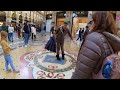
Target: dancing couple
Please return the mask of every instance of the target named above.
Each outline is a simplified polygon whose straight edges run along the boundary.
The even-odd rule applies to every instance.
[[[47,49],[48,50],[56,53],[56,56],[57,60],[61,60],[60,56],[59,58],[60,52],[59,54],[61,48],[62,56],[62,60],[66,59],[65,58],[64,55],[65,57],[64,50],[64,40],[67,33],[73,41],[73,39],[72,36],[68,28],[67,27],[69,23],[68,22],[64,22],[64,25],[59,27],[60,28],[55,29],[54,26],[54,24],[51,29],[52,37],[50,37],[50,39],[47,43],[45,47],[45,49]]]

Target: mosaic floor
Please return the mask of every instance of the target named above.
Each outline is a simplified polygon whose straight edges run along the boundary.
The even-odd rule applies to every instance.
[[[16,34],[15,33],[14,38],[15,36],[14,41],[13,43],[9,43],[12,47],[13,49],[11,53],[15,67],[20,70],[20,73],[16,73],[18,74],[12,72],[8,73],[5,70],[5,64],[3,54],[0,46],[0,79],[70,79],[73,71],[74,71],[75,64],[76,60],[80,45],[79,41],[75,41],[77,40],[75,38],[74,42],[72,42],[68,39],[66,39],[65,46],[65,60],[61,60],[61,61],[56,60],[55,56],[56,54],[52,52],[50,52],[44,49],[46,43],[49,39],[50,36],[47,33],[47,35],[42,37],[40,34],[37,34],[37,39],[36,41],[32,41],[30,38],[29,43],[31,45],[26,48],[22,45],[24,45],[24,43],[23,39],[18,39]]]

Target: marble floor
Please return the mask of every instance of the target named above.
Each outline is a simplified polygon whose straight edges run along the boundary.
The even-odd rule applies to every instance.
[[[77,56],[80,46],[80,44],[78,40],[77,42],[75,38],[73,42],[69,40],[69,38],[65,40],[65,47],[64,45],[65,51],[65,60],[61,60],[61,61],[56,60],[55,56],[56,54],[52,52],[50,52],[44,49],[45,45],[49,39],[50,37],[48,33],[46,36],[42,36],[39,34],[37,34],[37,39],[36,41],[32,41],[30,38],[29,43],[31,45],[26,48],[24,46],[24,42],[22,38],[20,39],[18,39],[16,33],[14,35],[14,42],[12,43],[9,42],[13,49],[12,49],[11,53],[15,67],[20,70],[20,73],[15,73],[11,72],[7,73],[5,69],[5,62],[3,54],[1,47],[0,48],[0,79],[70,79],[73,71],[74,71],[75,65],[76,60]]]

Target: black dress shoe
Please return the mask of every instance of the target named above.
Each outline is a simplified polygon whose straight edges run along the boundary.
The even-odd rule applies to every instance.
[[[59,55],[56,55],[57,60],[61,60],[60,59]]]
[[[64,58],[65,54],[62,54],[62,58],[64,61]]]

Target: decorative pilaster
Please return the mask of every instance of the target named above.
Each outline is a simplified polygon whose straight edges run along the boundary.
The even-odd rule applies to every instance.
[[[53,11],[52,16],[52,22],[54,22],[56,26],[56,16],[57,11]]]
[[[72,25],[73,19],[72,21],[73,11],[66,11],[66,21],[69,21],[70,23],[68,26],[69,30],[72,31]]]

